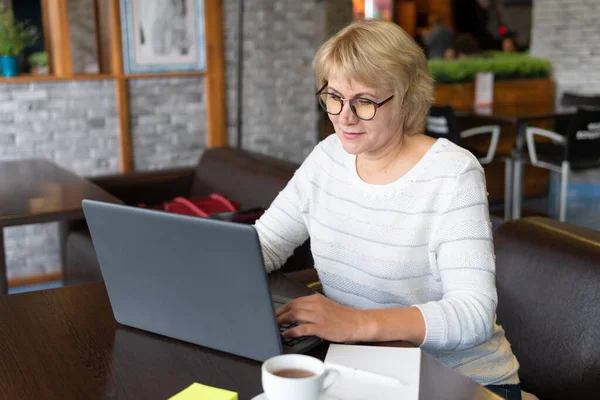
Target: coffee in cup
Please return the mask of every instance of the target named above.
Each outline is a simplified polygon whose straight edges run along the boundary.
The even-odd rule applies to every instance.
[[[324,363],[316,358],[304,355],[291,354],[289,355],[282,355],[273,357],[264,362],[262,366],[262,384],[264,392],[269,400],[317,400],[319,396],[335,384],[339,377],[339,373],[335,370],[326,370]]]
[[[311,377],[316,375],[311,371],[306,370],[302,369],[286,368],[288,369],[283,369],[276,371],[273,372],[274,375],[285,378],[295,378],[297,379],[302,378],[306,378]]]

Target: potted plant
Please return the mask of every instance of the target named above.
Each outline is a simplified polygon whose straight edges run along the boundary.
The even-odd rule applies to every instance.
[[[32,75],[48,75],[48,57],[46,52],[37,52],[31,54],[28,59],[31,70]]]
[[[18,73],[18,58],[25,48],[35,43],[38,38],[37,29],[25,22],[16,21],[12,10],[2,6],[0,9],[0,67],[2,71],[2,75],[6,77],[16,76]]]
[[[456,60],[429,60],[429,70],[434,77],[437,83],[453,83],[470,82],[474,81],[478,72],[493,72],[495,76],[495,80],[508,80],[525,79],[546,78],[551,75],[551,63],[547,60],[530,56],[525,54],[506,54],[498,52],[487,52],[478,57],[468,57]]]

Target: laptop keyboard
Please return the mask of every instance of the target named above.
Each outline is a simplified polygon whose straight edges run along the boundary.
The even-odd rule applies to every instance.
[[[286,338],[282,337],[282,341],[284,345],[290,347],[295,345],[307,339],[307,337],[303,336],[299,337],[289,338]],[[295,322],[287,324],[279,325],[279,330],[280,334],[281,334],[288,329],[298,325],[296,322]]]

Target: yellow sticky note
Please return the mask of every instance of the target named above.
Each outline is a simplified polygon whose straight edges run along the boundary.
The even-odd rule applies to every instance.
[[[237,393],[222,389],[204,385],[197,383],[193,383],[193,384],[169,399],[170,400],[238,400],[238,395]]]

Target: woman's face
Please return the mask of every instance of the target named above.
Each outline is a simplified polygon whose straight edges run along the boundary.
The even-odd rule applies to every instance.
[[[347,101],[356,97],[365,98],[380,103],[389,97],[394,93],[364,85],[359,82],[342,76],[335,75],[329,77],[328,86],[325,91],[329,93],[333,93],[345,99],[343,108],[339,115],[328,114],[345,151],[355,155],[364,154],[370,156],[375,156],[386,153],[389,149],[400,144],[402,139],[402,125],[399,116],[394,117],[394,102],[390,101],[377,109],[375,116],[372,120],[366,121],[360,119],[353,114]]]

